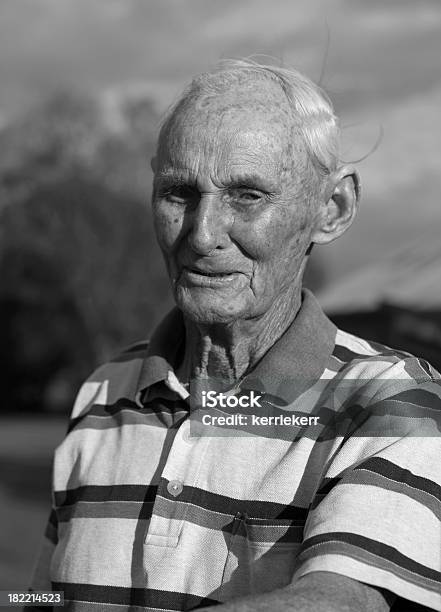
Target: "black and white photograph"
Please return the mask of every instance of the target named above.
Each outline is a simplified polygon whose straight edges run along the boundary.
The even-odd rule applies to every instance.
[[[441,2],[435,0],[81,0],[1,0],[0,5],[0,335],[0,610],[63,610],[75,612],[179,612],[215,608],[222,612],[441,612]]]

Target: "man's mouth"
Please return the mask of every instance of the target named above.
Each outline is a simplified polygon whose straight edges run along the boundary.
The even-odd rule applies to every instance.
[[[234,281],[240,273],[233,271],[221,271],[205,270],[197,268],[184,266],[180,277],[187,283],[198,286],[208,286],[212,287],[224,285]]]
[[[189,268],[187,269],[191,272],[205,276],[212,277],[223,277],[232,274],[231,272],[203,272],[198,270],[194,270]]]

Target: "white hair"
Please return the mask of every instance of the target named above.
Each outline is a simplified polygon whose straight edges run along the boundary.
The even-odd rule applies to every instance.
[[[337,168],[339,159],[340,129],[338,119],[334,113],[333,106],[328,96],[323,89],[298,71],[290,68],[262,64],[249,60],[240,60],[230,59],[221,61],[213,70],[196,76],[166,114],[163,120],[159,139],[168,127],[171,120],[180,109],[189,102],[200,95],[218,93],[225,91],[225,85],[230,81],[245,76],[251,76],[262,77],[278,84],[285,95],[304,141],[307,152],[314,167],[320,176],[328,175]]]

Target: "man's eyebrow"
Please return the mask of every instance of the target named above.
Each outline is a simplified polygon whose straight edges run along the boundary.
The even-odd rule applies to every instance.
[[[229,176],[229,186],[234,187],[245,187],[257,189],[270,193],[275,193],[273,194],[281,193],[280,185],[272,179],[256,174],[250,174],[233,175]]]
[[[185,169],[165,168],[155,174],[155,179],[160,181],[167,182],[175,181],[178,182],[191,182],[191,177],[189,171]]]
[[[260,190],[267,193],[271,193],[276,195],[281,193],[281,188],[277,181],[269,177],[265,177],[259,174],[251,173],[244,173],[242,174],[231,174],[223,183],[224,188],[237,188],[242,187]],[[196,186],[197,180],[188,169],[169,168],[165,168],[154,175],[155,182],[161,185],[182,184],[192,186]]]

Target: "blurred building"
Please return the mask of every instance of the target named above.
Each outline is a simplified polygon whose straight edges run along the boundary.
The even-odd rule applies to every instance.
[[[441,244],[438,234],[429,233],[421,238],[417,243],[402,249],[375,265],[368,266],[329,286],[319,294],[320,300],[327,313],[339,327],[357,335],[424,357],[441,371]]]

